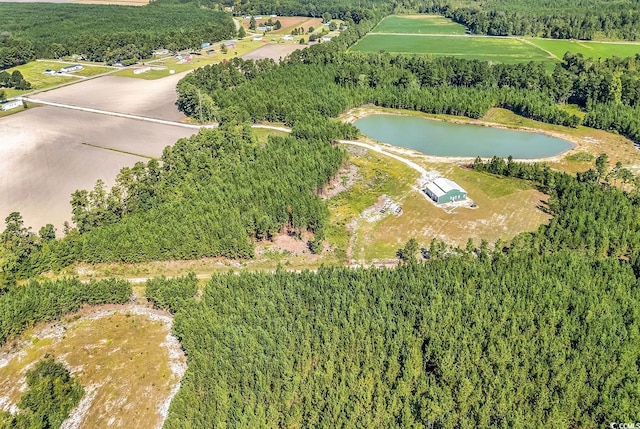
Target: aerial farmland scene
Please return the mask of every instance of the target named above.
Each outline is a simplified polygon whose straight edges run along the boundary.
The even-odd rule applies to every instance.
[[[0,361],[0,429],[117,428],[640,428],[640,9],[635,0],[397,0],[240,0],[0,0]]]

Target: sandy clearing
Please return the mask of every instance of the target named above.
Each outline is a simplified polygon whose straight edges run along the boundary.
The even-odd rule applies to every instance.
[[[11,212],[18,211],[22,214],[27,226],[32,226],[36,231],[44,224],[53,223],[61,234],[63,223],[71,219],[70,194],[77,189],[93,188],[96,179],[103,179],[109,187],[122,167],[131,166],[139,161],[147,162],[145,158],[89,146],[84,143],[155,157],[160,156],[165,146],[175,143],[179,138],[190,136],[196,131],[187,129],[52,107],[38,107],[0,119],[0,218],[4,219]]]
[[[255,60],[270,58],[278,62],[296,50],[303,49],[307,46],[306,45],[292,44],[268,44],[242,56],[243,59],[248,60],[250,59]]]
[[[179,112],[175,104],[177,99],[176,84],[186,73],[180,73],[160,79],[148,80],[115,76],[105,76],[38,94],[31,98],[60,103],[149,117],[174,121],[180,121],[185,119],[184,113]]]
[[[20,369],[4,380],[4,384],[12,382],[16,375],[21,378],[21,383],[14,384],[0,393],[0,409],[17,411],[14,402],[23,387],[25,373],[43,354],[53,352],[57,360],[63,363],[85,388],[85,394],[80,403],[63,423],[61,427],[66,429],[88,427],[137,427],[160,428],[166,418],[170,402],[180,386],[180,382],[187,368],[186,357],[177,338],[171,332],[173,318],[169,313],[142,305],[129,303],[122,305],[107,305],[92,307],[83,307],[79,312],[67,315],[62,320],[38,326],[34,331],[22,336],[0,348],[0,357],[5,366],[11,364]]]

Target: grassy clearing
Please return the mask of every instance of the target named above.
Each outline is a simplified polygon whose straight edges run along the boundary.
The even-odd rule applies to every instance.
[[[27,81],[31,83],[33,89],[26,91],[20,91],[12,89],[6,90],[7,97],[13,97],[30,91],[44,89],[58,85],[81,80],[77,78],[67,76],[45,75],[44,71],[48,69],[57,70],[65,66],[78,63],[69,63],[54,61],[34,61],[29,63],[11,68],[7,70],[10,74],[15,70],[19,70]],[[93,65],[85,65],[84,69],[73,74],[84,77],[89,77],[108,72],[113,70],[113,68]]]
[[[401,54],[428,54],[436,56],[452,56],[470,59],[507,63],[513,63],[533,61],[540,61],[555,62],[547,53],[518,39],[508,38],[472,37],[426,36],[368,34],[353,47],[353,51],[370,52],[376,52],[383,51]]]
[[[427,247],[434,237],[462,247],[470,236],[478,243],[482,238],[494,243],[498,239],[509,239],[523,231],[534,230],[549,219],[538,207],[545,196],[526,183],[515,179],[506,179],[472,171],[451,163],[429,163],[417,158],[413,160],[419,162],[429,169],[434,169],[457,182],[468,191],[470,198],[478,204],[478,208],[473,209],[467,208],[443,209],[438,207],[422,194],[413,189],[406,188],[414,182],[407,183],[406,167],[398,162],[398,169],[405,170],[392,175],[389,179],[396,189],[405,189],[397,193],[393,192],[387,193],[391,198],[401,203],[403,211],[401,216],[389,215],[376,222],[360,221],[354,255],[355,259],[361,263],[394,260],[396,251],[411,238],[416,238],[421,245]],[[397,162],[387,160],[385,166]]]
[[[615,56],[620,57],[630,57],[640,53],[640,43],[620,42],[622,43],[584,41],[531,38],[527,38],[528,41],[562,59],[566,52],[580,53],[589,58],[610,58]]]
[[[104,306],[86,309],[75,315],[70,315],[53,328],[45,329],[41,326],[24,335],[14,344],[7,344],[2,351],[16,352],[6,366],[0,368],[0,395],[15,403],[21,394],[20,388],[24,383],[24,376],[29,367],[48,353],[63,361],[85,389],[85,399],[92,398],[81,427],[140,427],[141,423],[146,427],[160,427],[162,419],[158,412],[158,406],[169,397],[171,389],[178,381],[171,368],[168,350],[162,344],[166,339],[169,329],[167,325],[146,316],[123,312],[103,311]]]
[[[399,33],[422,34],[465,34],[466,29],[463,25],[455,23],[449,19],[436,15],[405,15],[401,16],[395,15],[384,18],[372,31],[372,33]]]

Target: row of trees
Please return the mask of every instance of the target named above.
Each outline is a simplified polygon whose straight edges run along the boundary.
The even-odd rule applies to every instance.
[[[29,327],[38,322],[44,322],[58,319],[66,313],[75,311],[85,304],[93,305],[111,303],[126,303],[132,295],[131,285],[127,281],[111,279],[99,281],[81,282],[76,279],[64,279],[56,281],[45,281],[39,282],[32,280],[22,286],[11,286],[0,295],[0,345],[19,334]]]
[[[171,5],[151,5],[140,7],[40,3],[28,5],[21,3],[1,3],[0,8],[0,29],[7,31],[12,36],[4,39],[0,36],[0,69],[26,62],[36,58],[59,58],[73,54],[80,55],[90,61],[114,62],[127,60],[148,58],[156,48],[166,48],[172,51],[197,48],[204,42],[212,42],[235,37],[237,31],[229,14],[198,8],[194,4]]]
[[[603,0],[562,0],[553,2],[517,0],[491,0],[479,5],[474,2],[455,2],[443,0],[408,0],[404,3],[409,3],[422,12],[441,13],[464,25],[473,33],[501,36],[507,35],[534,36],[561,39],[582,39],[587,40],[602,36],[618,39],[638,40],[640,36],[640,8],[634,0],[625,0],[613,2]]]

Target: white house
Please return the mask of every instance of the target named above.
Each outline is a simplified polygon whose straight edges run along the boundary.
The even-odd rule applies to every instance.
[[[18,99],[14,99],[16,100],[11,100],[0,104],[0,109],[1,111],[5,111],[20,107],[22,104],[22,100]]]
[[[283,38],[284,41],[292,41],[294,40],[294,36],[292,35],[285,35]]]
[[[261,36],[256,36],[251,40],[256,41],[262,41],[263,39],[263,37]]]
[[[83,66],[79,64],[75,64],[75,65],[66,66],[61,68],[60,71],[60,73],[69,73],[79,71],[83,69]]]

